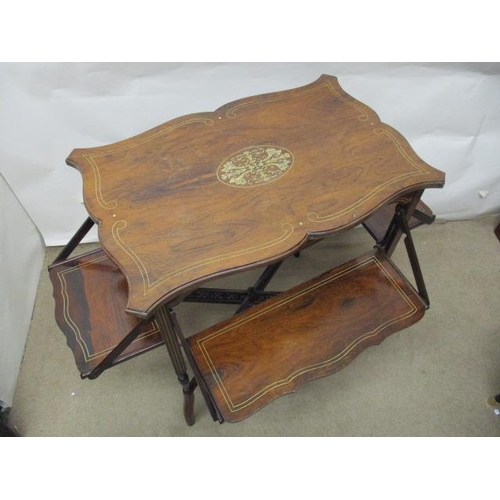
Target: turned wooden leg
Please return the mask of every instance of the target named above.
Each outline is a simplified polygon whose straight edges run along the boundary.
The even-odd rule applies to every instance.
[[[194,414],[194,391],[197,385],[195,380],[190,380],[187,371],[184,359],[178,341],[175,331],[175,327],[171,315],[170,309],[166,306],[161,306],[155,314],[163,338],[172,362],[184,395],[184,417],[187,425],[191,426],[195,423]]]

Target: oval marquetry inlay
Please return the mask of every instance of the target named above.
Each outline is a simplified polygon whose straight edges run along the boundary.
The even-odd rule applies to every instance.
[[[282,176],[292,167],[294,159],[292,154],[287,148],[268,145],[261,145],[257,146],[252,146],[239,151],[228,157],[219,165],[217,172],[218,179],[225,184],[236,187],[251,187],[267,183],[275,180]]]

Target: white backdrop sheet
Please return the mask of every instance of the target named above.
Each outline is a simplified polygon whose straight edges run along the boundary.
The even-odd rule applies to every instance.
[[[27,338],[45,252],[44,245],[41,236],[10,188],[0,174],[0,233],[4,236],[0,241],[0,400],[3,406],[10,407],[13,401],[15,389]],[[4,237],[9,234],[9,239]]]
[[[86,217],[81,195],[82,187],[79,172],[65,165],[65,159],[74,148],[99,146],[125,139],[183,114],[213,110],[226,103],[246,96],[292,88],[310,83],[324,73],[337,76],[341,85],[348,93],[372,107],[383,121],[400,131],[425,161],[446,173],[446,187],[441,190],[428,190],[423,197],[441,219],[447,220],[472,218],[486,214],[500,213],[500,63],[1,63],[0,68],[0,170],[43,235],[46,245],[64,245]],[[97,234],[93,231],[85,241],[95,240]]]

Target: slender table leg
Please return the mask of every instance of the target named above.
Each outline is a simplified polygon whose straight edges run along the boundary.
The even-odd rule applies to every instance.
[[[63,260],[67,259],[79,244],[92,227],[94,224],[94,222],[89,216],[71,239],[59,254],[53,262],[54,264]]]
[[[387,256],[390,257],[394,251],[399,241],[403,234],[402,229],[397,229],[391,233],[393,234],[386,234],[383,244],[384,250]],[[419,201],[423,191],[415,192],[411,201],[406,207],[406,219],[408,223]],[[391,230],[392,223],[387,232]],[[388,235],[390,237],[387,239]]]
[[[196,387],[196,383],[194,379],[190,381],[183,356],[175,330],[169,307],[166,305],[159,308],[155,314],[163,338],[179,381],[182,386],[184,397],[184,417],[187,425],[191,426],[195,423],[194,416],[194,391]]]

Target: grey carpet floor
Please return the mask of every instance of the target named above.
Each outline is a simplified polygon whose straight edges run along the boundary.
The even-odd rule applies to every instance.
[[[94,381],[80,379],[70,351],[55,322],[52,290],[46,269],[42,273],[29,335],[8,424],[22,436],[500,436],[500,419],[487,404],[487,398],[500,392],[500,243],[492,233],[499,217],[487,217],[470,221],[441,223],[419,228],[414,235],[432,306],[418,324],[391,336],[380,345],[366,350],[342,371],[303,386],[295,393],[281,397],[245,421],[235,424],[213,422],[198,391],[195,405],[196,425],[186,427],[182,415],[182,395],[166,351],[162,347],[112,368]],[[285,289],[371,248],[374,243],[362,228],[331,237],[303,252],[299,259],[291,258],[282,267],[271,283],[269,289]],[[186,334],[193,333],[231,314],[233,307],[183,303],[176,312]],[[248,287],[259,274],[255,272],[217,280],[217,285]],[[402,244],[393,258],[407,274],[410,270]],[[46,263],[52,262],[59,248],[47,248]]]

